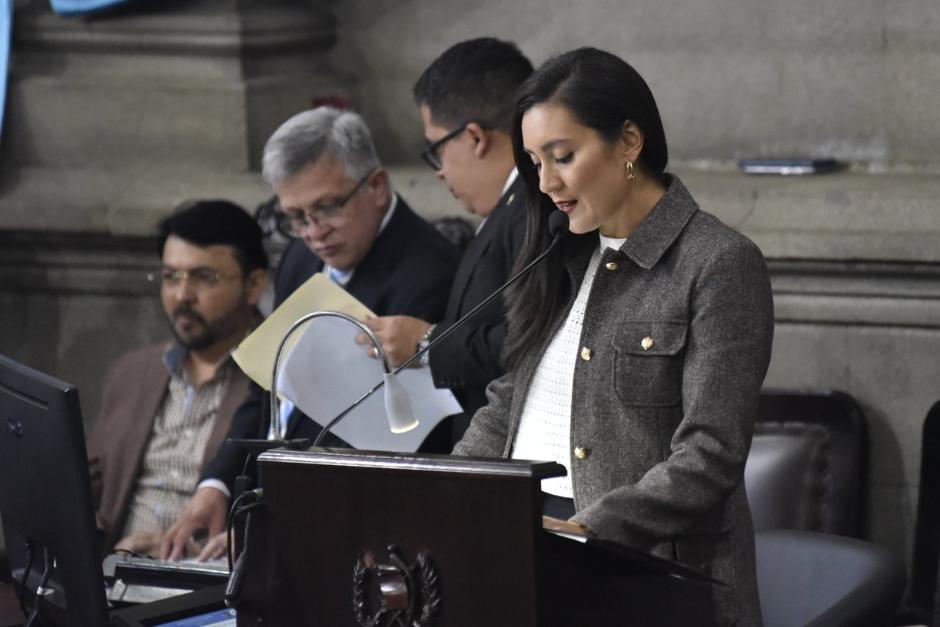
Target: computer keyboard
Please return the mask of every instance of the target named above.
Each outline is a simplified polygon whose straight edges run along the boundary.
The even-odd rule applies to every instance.
[[[139,557],[122,554],[110,554],[103,560],[104,579],[109,585],[108,600],[116,604],[129,604],[144,603],[172,597],[215,585],[224,584],[228,578],[228,568],[225,560],[206,562],[184,561],[165,561],[144,557]]]

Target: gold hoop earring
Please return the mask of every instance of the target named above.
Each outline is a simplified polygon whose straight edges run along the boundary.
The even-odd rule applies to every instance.
[[[636,177],[635,172],[635,168],[633,162],[629,161],[625,161],[626,179],[629,180],[634,180]]]

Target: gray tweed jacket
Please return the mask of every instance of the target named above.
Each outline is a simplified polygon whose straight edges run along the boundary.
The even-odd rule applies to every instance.
[[[575,517],[599,537],[690,566],[728,585],[712,587],[714,608],[711,624],[752,626],[762,624],[756,585],[753,530],[742,475],[750,446],[760,387],[769,364],[773,332],[773,303],[767,268],[760,250],[749,240],[699,208],[681,182],[672,176],[666,194],[618,251],[605,250],[588,302],[574,376],[570,445]],[[489,404],[476,413],[464,438],[453,450],[457,455],[509,457],[533,372],[550,338],[546,338],[543,348],[515,370],[491,383],[487,391]],[[566,262],[574,286],[581,284],[592,250]]]

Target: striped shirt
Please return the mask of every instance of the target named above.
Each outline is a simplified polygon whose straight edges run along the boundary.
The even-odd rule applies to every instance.
[[[196,387],[188,382],[183,365],[186,355],[186,349],[177,344],[164,353],[164,362],[170,374],[167,393],[154,421],[153,428],[136,483],[123,536],[138,532],[164,532],[179,518],[198,481],[206,446],[215,423],[221,402],[228,388],[232,368],[236,367],[230,358],[222,362],[212,379]]]

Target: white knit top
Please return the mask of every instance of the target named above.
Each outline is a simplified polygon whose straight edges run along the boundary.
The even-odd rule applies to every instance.
[[[571,478],[571,403],[574,372],[580,350],[582,326],[592,284],[600,262],[602,251],[606,248],[620,249],[625,240],[600,236],[600,245],[592,256],[573,305],[567,318],[550,343],[537,367],[528,390],[512,452],[512,458],[558,462],[569,472],[566,476],[542,480],[542,491],[559,496],[573,498]]]

